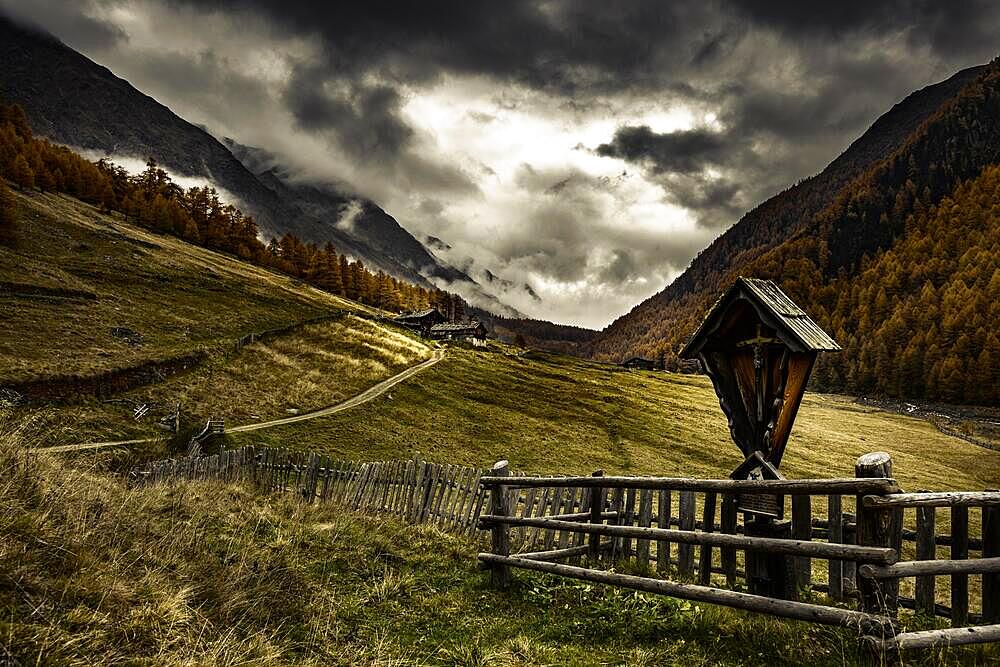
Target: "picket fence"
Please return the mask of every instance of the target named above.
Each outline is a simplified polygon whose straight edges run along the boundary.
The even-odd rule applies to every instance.
[[[444,531],[474,535],[479,515],[490,492],[478,482],[485,470],[469,466],[430,463],[418,458],[368,462],[336,460],[319,453],[247,446],[204,457],[186,457],[150,462],[134,467],[127,476],[131,485],[153,484],[174,479],[236,481],[252,482],[264,492],[291,492],[307,503],[336,503],[361,511],[396,515],[410,522],[435,524]]]

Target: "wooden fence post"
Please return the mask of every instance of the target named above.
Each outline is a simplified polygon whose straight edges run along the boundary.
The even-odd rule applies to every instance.
[[[857,519],[857,544],[864,546],[893,547],[897,542],[893,532],[899,532],[901,537],[901,522],[896,522],[895,517],[902,512],[864,507],[862,494],[856,497]],[[863,609],[868,612],[895,615],[898,607],[898,579],[880,579],[868,577],[859,577],[857,582]],[[889,454],[882,452],[874,452],[858,457],[855,466],[855,478],[892,478],[892,460]]]
[[[831,494],[828,498],[827,526],[828,530],[827,542],[832,543],[844,543],[842,496],[838,494]],[[832,559],[828,561],[828,594],[831,599],[839,601],[844,599],[843,573],[843,561]]]
[[[737,495],[731,494],[723,494],[721,512],[721,532],[727,534],[736,534],[737,522]],[[737,569],[737,553],[735,548],[722,548],[720,551],[722,568],[726,577],[727,584],[730,588],[735,586]]]
[[[936,560],[936,538],[935,529],[936,509],[932,507],[916,507],[916,560]],[[935,586],[936,580],[934,575],[916,576],[915,587],[915,601],[916,611],[921,612],[931,618],[935,617]]]
[[[968,558],[968,508],[963,506],[951,506],[951,560],[963,560]],[[951,591],[952,627],[966,626],[968,623],[969,601],[968,574],[951,574]]]
[[[598,485],[590,489],[590,510],[591,516],[589,521],[593,524],[602,524],[604,521],[603,517],[604,505],[604,489]],[[588,554],[589,558],[592,562],[596,562],[600,555],[600,535],[596,533],[591,533],[588,537]],[[592,477],[604,477],[604,470],[597,470],[592,473]]]
[[[698,580],[700,584],[707,585],[711,584],[712,555],[712,547],[709,545],[701,545],[699,552],[699,565]],[[703,532],[710,533],[714,531],[717,498],[717,494],[713,492],[709,492],[704,495]]]
[[[510,556],[509,526],[505,523],[494,523],[491,529],[492,553],[504,556]],[[490,514],[498,516],[508,516],[507,486],[497,485],[492,488],[490,495],[490,503],[489,508]],[[494,587],[505,588],[509,586],[511,577],[509,565],[499,563],[490,563],[491,582]],[[506,477],[510,474],[508,461],[502,460],[495,463],[491,471],[492,476]]]
[[[1000,557],[1000,507],[994,506],[983,506],[982,511],[982,558]],[[983,623],[990,624],[1000,623],[1000,573],[984,574],[982,578],[982,611]],[[987,491],[996,491],[995,488]]]
[[[691,491],[681,491],[679,495],[679,530],[693,531],[695,527],[695,494]],[[678,547],[678,569],[681,574],[689,577],[693,575],[694,567],[694,557],[693,548],[690,544],[680,543]]]
[[[810,541],[812,533],[811,512],[811,496],[805,495],[793,495],[791,499],[792,521],[792,538],[801,541]],[[798,590],[808,590],[811,582],[812,563],[810,557],[796,557],[792,560],[794,573],[794,583]]]

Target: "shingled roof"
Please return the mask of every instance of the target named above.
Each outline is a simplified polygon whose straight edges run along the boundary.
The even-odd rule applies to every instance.
[[[717,300],[681,352],[681,358],[694,358],[704,344],[709,333],[715,329],[721,316],[736,299],[745,298],[752,304],[761,318],[785,335],[789,343],[806,351],[836,351],[842,348],[771,280],[739,277],[735,283]]]

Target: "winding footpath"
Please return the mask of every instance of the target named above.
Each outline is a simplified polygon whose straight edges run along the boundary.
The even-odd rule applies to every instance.
[[[393,387],[433,366],[443,359],[445,355],[444,347],[433,350],[430,358],[395,375],[346,400],[325,408],[293,416],[262,422],[253,423],[226,429],[226,434],[250,432],[328,416],[356,407],[372,400],[383,394]],[[29,451],[53,453],[97,449],[118,446],[124,446],[155,441],[161,438],[144,438],[140,439],[85,443],[34,449]]]

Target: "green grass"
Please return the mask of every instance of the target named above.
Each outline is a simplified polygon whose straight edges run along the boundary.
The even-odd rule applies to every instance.
[[[199,349],[229,349],[241,335],[286,325],[342,309],[370,310],[235,259],[125,224],[119,216],[107,216],[73,198],[52,194],[16,194],[21,215],[12,243],[0,246],[0,283],[14,287],[0,291],[0,384],[59,376],[85,376],[155,360],[167,359]],[[142,344],[134,347],[110,334],[113,327],[127,327],[142,334]],[[94,298],[51,296],[53,290],[64,290]]]
[[[781,622],[762,616],[519,572],[510,592],[493,591],[476,565],[477,543],[426,527],[409,527],[394,519],[353,514],[332,506],[300,506],[289,496],[265,497],[238,485],[180,482],[130,491],[100,471],[100,456],[71,465],[50,455],[36,456],[32,467],[23,466],[25,438],[7,431],[0,438],[0,501],[6,509],[0,520],[0,647],[22,664],[159,664],[488,665],[853,665],[862,660],[851,632],[813,625]],[[986,664],[997,657],[994,649],[978,648],[916,654],[916,664]]]
[[[17,409],[20,418],[44,420],[51,428],[40,429],[41,445],[54,445],[144,437],[164,437],[164,432],[156,427],[157,418],[181,406],[182,424],[189,428],[201,427],[209,417],[222,417],[231,426],[278,418],[333,405],[429,357],[431,347],[402,330],[348,314],[340,319],[307,325],[280,337],[248,345],[236,354],[217,352],[196,369],[116,396],[116,402],[88,399],[54,409],[44,406]],[[132,416],[132,406],[142,403],[153,406],[147,416],[138,422]]]
[[[499,345],[490,352],[453,347],[442,362],[376,400],[357,409],[312,422],[234,437],[233,444],[265,444],[318,450],[344,457],[369,460],[419,455],[428,460],[485,465],[506,457],[515,469],[541,473],[587,473],[599,468],[614,473],[725,477],[741,460],[709,382],[700,376],[620,371],[615,367],[562,356],[533,353],[522,357]],[[927,422],[859,406],[846,397],[809,394],[802,406],[781,467],[787,477],[853,477],[855,458],[867,452],[883,450],[894,456],[896,477],[905,489],[984,489],[1000,480],[1000,454],[943,434]]]
[[[121,453],[26,457],[24,447],[159,433],[147,422],[136,424],[122,405],[86,401],[12,411],[21,433],[0,438],[0,643],[25,663],[88,664],[245,664],[249,663],[526,665],[544,664],[852,664],[861,658],[849,633],[525,574],[509,594],[489,590],[475,566],[475,543],[388,519],[299,506],[287,498],[260,497],[246,487],[186,483],[129,491],[107,469],[123,464]],[[14,248],[0,248],[0,283],[22,287],[0,293],[7,336],[0,340],[0,383],[59,375],[83,376],[203,349],[207,362],[190,372],[128,392],[124,398],[166,405],[179,401],[189,422],[212,415],[236,424],[332,404],[421,359],[429,348],[409,335],[355,316],[302,327],[287,335],[229,353],[238,336],[344,310],[363,314],[366,309],[218,254],[143,232],[70,199],[49,195],[18,196],[24,217]],[[281,446],[359,460],[421,456],[429,461],[486,465],[506,457],[516,470],[544,473],[612,473],[725,477],[740,460],[711,387],[704,377],[624,371],[609,365],[495,345],[485,350],[452,345],[443,361],[363,406],[314,421],[229,437],[227,443]],[[887,450],[895,459],[895,475],[906,490],[994,488],[1000,478],[1000,454],[946,435],[924,421],[863,407],[844,397],[809,394],[802,407],[781,468],[788,477],[852,476],[855,458],[870,451]],[[997,662],[996,648],[917,654],[917,664]],[[128,326],[143,334],[143,345],[133,348],[110,336],[111,326]],[[162,456],[161,444],[125,456]]]

